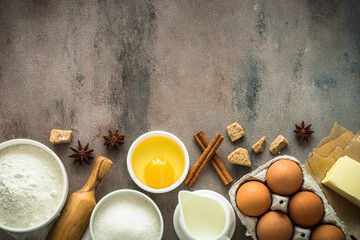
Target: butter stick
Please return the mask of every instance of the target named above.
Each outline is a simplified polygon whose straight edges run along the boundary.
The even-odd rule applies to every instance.
[[[321,182],[321,183],[330,188],[359,207],[360,207],[360,163],[347,156],[339,158],[327,173],[325,177]]]

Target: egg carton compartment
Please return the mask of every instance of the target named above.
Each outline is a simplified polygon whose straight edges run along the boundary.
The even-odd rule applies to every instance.
[[[286,196],[283,196],[276,194],[273,193],[272,196],[272,202],[270,208],[270,210],[279,211],[283,212],[283,213],[287,214],[288,205],[289,203],[290,197]]]
[[[286,155],[282,155],[274,158],[251,172],[243,176],[243,177],[233,184],[229,191],[229,195],[231,203],[237,215],[241,222],[246,228],[246,236],[250,236],[254,239],[257,240],[256,231],[256,225],[258,221],[259,217],[250,217],[242,213],[238,208],[236,202],[236,193],[240,186],[244,183],[251,180],[256,180],[266,184],[266,173],[271,164],[281,159],[288,159],[293,161],[298,164],[302,171],[303,175],[303,182],[299,191],[305,190],[313,192],[320,197],[324,206],[324,214],[321,220],[321,223],[330,223],[335,225],[343,231],[347,239],[351,239],[345,228],[344,223],[338,218],[336,213],[327,200],[321,189],[302,164],[294,157]],[[288,203],[289,203],[291,197],[278,195],[272,192],[272,202],[270,208],[272,210],[280,211],[287,214]],[[294,225],[294,230],[292,240],[305,240],[310,239],[311,229],[301,227]]]
[[[310,229],[302,228],[298,226],[296,226],[294,227],[294,231],[293,235],[292,240],[308,240],[310,239],[311,231]]]

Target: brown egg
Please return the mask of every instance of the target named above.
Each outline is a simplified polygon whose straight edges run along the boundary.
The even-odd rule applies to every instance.
[[[328,224],[324,224],[319,226],[312,232],[310,239],[313,240],[344,240],[346,239],[345,235],[341,229],[334,225]]]
[[[320,198],[315,194],[309,191],[302,191],[297,193],[290,199],[288,208],[288,212],[290,217],[294,223],[302,227],[309,227],[313,226],[318,223],[321,219],[323,215],[324,211],[324,207],[322,202]]]
[[[259,216],[266,212],[269,208],[271,204],[271,195],[269,190],[263,183],[256,181],[249,181],[241,185],[236,194],[236,199],[237,205],[241,212],[248,216]]]
[[[302,171],[298,164],[293,161],[286,159],[281,159],[271,164],[267,172],[267,184],[272,191],[280,195],[290,195],[298,191],[302,184],[303,180],[303,176]]]
[[[260,218],[257,225],[256,229],[256,233],[259,240],[286,240],[291,239],[293,232],[293,225],[291,221],[288,216],[283,213],[275,211],[269,211]]]

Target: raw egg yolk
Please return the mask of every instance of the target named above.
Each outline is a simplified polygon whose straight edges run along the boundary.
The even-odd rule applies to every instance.
[[[174,172],[172,166],[168,163],[159,159],[155,159],[157,160],[153,160],[146,166],[145,171],[145,179],[147,183],[150,187],[158,189],[163,188],[170,186],[173,182],[174,176]]]

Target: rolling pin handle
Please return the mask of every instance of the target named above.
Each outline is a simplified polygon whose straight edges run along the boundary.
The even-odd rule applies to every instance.
[[[107,158],[102,156],[98,156],[95,161],[95,163],[93,169],[89,178],[85,185],[80,191],[88,192],[89,191],[95,191],[95,190],[101,181],[111,168],[113,164],[111,160]]]

